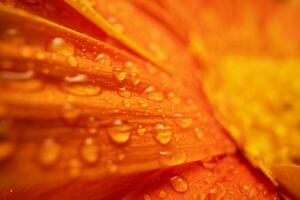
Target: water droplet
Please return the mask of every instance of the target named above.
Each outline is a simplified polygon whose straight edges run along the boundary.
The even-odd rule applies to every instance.
[[[183,177],[177,176],[173,176],[170,180],[171,185],[174,190],[178,192],[182,193],[187,191],[189,186],[188,187],[188,183]]]
[[[88,81],[88,76],[83,74],[79,74],[75,76],[66,76],[64,79],[65,82],[72,83],[82,83]]]
[[[13,143],[12,142],[4,141],[0,141],[0,161],[6,160],[8,158],[12,155],[15,149],[15,147]]]
[[[140,82],[140,77],[138,73],[132,72],[129,74],[129,79],[133,85],[138,85]]]
[[[124,107],[126,108],[130,108],[131,107],[131,103],[129,99],[124,99],[123,102]]]
[[[121,120],[117,119],[116,121],[115,119],[113,126],[109,128],[108,129],[108,133],[110,138],[114,143],[121,144],[127,143],[129,141],[131,134],[131,127],[126,123],[125,123]]]
[[[144,136],[146,132],[146,128],[141,125],[139,125],[137,129],[137,134],[140,136]]]
[[[186,128],[190,127],[192,123],[192,119],[187,117],[177,117],[174,119],[176,124],[180,126],[182,128]]]
[[[159,153],[159,157],[158,159],[159,163],[163,165],[164,166],[173,166],[181,164],[185,162],[186,160],[186,153],[182,150],[177,150],[173,152],[164,151],[160,151]]]
[[[67,122],[71,122],[72,123],[77,120],[81,113],[81,110],[80,109],[76,107],[71,104],[67,104],[69,103],[65,104],[64,105],[62,109],[62,116]]]
[[[18,45],[26,43],[25,42],[25,38],[23,34],[18,30],[13,28],[9,28],[11,29],[8,29],[3,33],[1,38],[5,41],[11,43]],[[10,1],[13,2],[15,1]],[[12,7],[14,7],[13,5]]]
[[[68,171],[70,178],[76,178],[80,176],[81,174],[81,167],[82,169],[81,162],[77,159],[74,158],[70,160],[69,163],[69,173]]]
[[[171,102],[175,104],[180,104],[181,100],[180,97],[176,96],[173,92],[169,92],[167,95]]]
[[[164,98],[162,93],[158,91],[156,91],[156,89],[152,86],[147,87],[144,91],[144,93],[149,100],[151,100],[159,102],[163,100],[163,98]]]
[[[198,140],[199,138],[199,140],[203,138],[203,133],[201,129],[197,127],[195,128],[194,129],[195,135]]]
[[[44,141],[40,149],[39,154],[39,159],[42,164],[46,166],[50,166],[54,164],[58,159],[60,155],[61,146],[52,139],[49,138]]]
[[[115,69],[114,67],[113,73],[114,77],[120,82],[122,82],[127,76],[127,72],[123,71],[120,67],[116,67]]]
[[[4,71],[1,71],[0,73],[0,77],[1,79],[12,80],[27,80],[33,77],[34,73],[34,71],[30,70],[29,71],[21,72]]]
[[[74,56],[69,56],[67,59],[68,64],[72,67],[76,67],[78,65],[77,60]]]
[[[66,56],[73,56],[75,52],[75,48],[73,44],[65,41],[66,40],[60,37],[57,37],[52,40],[51,40],[47,46],[47,49],[58,54]]]
[[[125,87],[121,87],[123,88],[119,88],[117,94],[118,92],[118,95],[122,97],[127,98],[131,97],[131,91],[126,89]]]
[[[167,194],[167,192],[163,190],[160,190],[158,194],[158,197],[161,198],[166,198]]]
[[[100,54],[95,58],[95,63],[96,61],[97,65],[100,65],[100,67],[103,66],[111,66],[112,62],[110,57],[107,55],[102,53]]]
[[[172,133],[169,126],[159,123],[160,124],[156,124],[154,128],[156,133],[155,138],[160,144],[167,144],[171,141],[172,135]]]
[[[95,144],[94,140],[91,138],[87,138],[81,148],[81,155],[84,161],[90,164],[96,163],[98,161],[99,157],[99,148],[97,144]]]
[[[82,96],[95,96],[100,94],[102,90],[103,89],[98,86],[90,84],[82,84],[76,83],[72,83],[70,84],[62,84],[61,87],[62,90],[73,95]]]

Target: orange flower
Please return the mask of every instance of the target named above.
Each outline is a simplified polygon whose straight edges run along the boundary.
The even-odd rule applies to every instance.
[[[172,0],[156,1],[132,0],[51,0],[4,0],[0,5],[0,179],[0,195],[1,199],[139,199],[149,200],[162,199],[278,199],[278,190],[264,174],[251,166],[238,151],[235,144],[223,127],[227,128],[232,135],[231,125],[222,119],[216,120],[213,113],[222,113],[230,123],[231,119],[220,107],[227,104],[216,95],[222,96],[227,90],[221,87],[221,92],[214,93],[213,88],[222,69],[216,59],[222,60],[229,54],[241,50],[245,52],[262,51],[266,47],[256,28],[266,26],[268,13],[273,11],[279,2],[258,3],[229,1],[229,5],[217,2]],[[288,44],[284,52],[294,52],[298,45]],[[255,17],[266,16],[258,20],[252,19],[251,8],[260,12]],[[233,137],[243,151],[246,147],[233,133]],[[283,184],[290,194],[299,195],[287,184]],[[251,158],[246,150],[246,156],[255,165]],[[234,107],[233,113],[239,112],[238,108]],[[281,46],[282,41],[277,41],[276,45]],[[238,8],[247,14],[242,15]],[[235,125],[241,122],[233,120]]]

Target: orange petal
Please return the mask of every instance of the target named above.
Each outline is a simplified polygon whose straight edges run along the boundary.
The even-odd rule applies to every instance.
[[[125,175],[200,160],[205,160],[215,156],[234,153],[235,148],[232,142],[211,116],[206,102],[201,95],[194,93],[194,88],[186,88],[183,80],[173,81],[172,77],[139,59],[102,42],[44,19],[16,9],[0,7],[1,30],[4,34],[3,39],[0,43],[1,67],[1,92],[0,97],[2,122],[1,127],[5,133],[6,143],[12,147],[12,151],[2,158],[1,180],[6,180],[0,183],[5,186],[18,185],[34,185],[38,183],[67,181],[76,178],[103,180],[111,175]]]
[[[272,185],[258,172],[250,168],[248,164],[237,156],[228,156],[226,157],[218,158],[217,160],[203,163],[198,162],[176,167],[163,171],[155,175],[144,184],[140,184],[138,188],[138,192],[128,195],[125,199],[147,200],[166,199],[164,200],[185,199],[195,199],[199,200],[210,199],[271,199],[269,200],[279,199]]]

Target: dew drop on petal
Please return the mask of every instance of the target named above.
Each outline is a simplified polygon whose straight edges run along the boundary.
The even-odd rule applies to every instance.
[[[15,148],[14,144],[12,142],[4,141],[0,141],[0,161],[1,161],[5,160],[11,156],[12,156],[13,152],[14,152]]]
[[[47,49],[50,51],[54,52],[61,55],[68,56],[73,56],[75,52],[75,48],[73,44],[69,42],[66,42],[65,39],[64,39],[60,37],[57,37],[53,39],[47,44]],[[73,62],[72,60],[71,62]]]
[[[126,89],[125,87],[121,87],[123,88],[119,88],[117,92],[119,96],[126,98],[129,98],[131,95],[131,91]]]
[[[110,138],[114,143],[119,144],[124,144],[128,142],[130,138],[131,134],[131,129],[129,125],[125,123],[121,120],[117,119],[118,120],[115,120],[112,127],[108,128],[108,134]]]
[[[103,53],[100,53],[100,55],[99,53],[95,59],[95,61],[99,67],[104,66],[111,66],[112,62],[110,57],[107,55]]]
[[[118,80],[116,81],[122,82],[127,76],[127,72],[123,71],[120,67],[117,67],[113,69],[113,74],[116,79]]]
[[[154,126],[155,132],[155,139],[161,144],[168,144],[171,140],[172,137],[172,133],[169,126],[159,123]]]
[[[96,144],[92,138],[87,138],[84,143],[81,147],[80,152],[83,159],[86,163],[91,164],[96,163],[98,161],[99,157],[99,146]]]
[[[63,91],[73,95],[82,96],[95,96],[100,94],[102,90],[102,88],[98,86],[90,84],[70,83],[72,84],[63,84],[62,83],[61,88]]]
[[[159,154],[158,160],[161,165],[166,166],[173,166],[181,164],[185,162],[186,162],[186,154],[184,150],[175,150],[174,152],[164,151],[160,151]]]
[[[52,139],[50,138],[46,139],[45,140],[41,146],[41,147],[39,151],[39,159],[41,163],[42,164],[46,166],[50,166],[54,164],[58,159],[60,155],[61,151],[61,146]]]
[[[192,123],[192,119],[187,117],[177,117],[174,119],[176,124],[182,128],[186,128],[190,127]]]
[[[183,177],[177,176],[172,176],[174,177],[170,178],[170,183],[173,189],[177,192],[178,192],[182,193],[187,191],[189,187],[188,183]]]
[[[131,81],[132,85],[138,85],[140,82],[140,77],[138,73],[132,72],[129,74],[129,80]]]
[[[147,87],[144,91],[144,93],[149,100],[158,101],[156,102],[161,102],[163,99],[164,98],[162,93],[160,91],[156,91],[156,89],[152,86]]]
[[[26,80],[31,79],[34,75],[34,71],[30,70],[22,72],[3,71],[0,72],[0,77],[1,79],[10,80]]]
[[[66,76],[64,79],[65,82],[72,83],[82,83],[87,81],[88,80],[88,76],[84,74],[77,74],[79,75],[71,76]]]

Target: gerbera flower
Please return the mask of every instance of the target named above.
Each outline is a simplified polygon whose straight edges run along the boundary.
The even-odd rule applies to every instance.
[[[299,198],[299,129],[299,101],[300,88],[297,79],[299,73],[299,28],[291,22],[298,16],[299,2],[247,1],[240,2],[231,0],[226,2],[193,0],[186,2],[182,0],[147,1],[143,0],[51,0],[3,0],[0,6],[0,199],[120,199],[124,200],[189,199],[279,199],[279,196]]]

